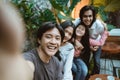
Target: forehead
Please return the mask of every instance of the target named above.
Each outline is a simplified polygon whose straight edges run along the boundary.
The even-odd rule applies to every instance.
[[[69,26],[64,29],[66,30],[73,30],[73,27]]]
[[[76,28],[85,28],[85,26],[84,25],[80,25]]]
[[[43,35],[52,35],[57,36],[61,36],[59,30],[56,28],[52,28],[54,29],[51,29],[45,32]]]
[[[93,14],[92,10],[88,10],[84,12],[84,16],[86,16],[93,15]]]

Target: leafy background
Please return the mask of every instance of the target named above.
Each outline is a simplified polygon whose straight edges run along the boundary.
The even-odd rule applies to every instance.
[[[34,47],[35,47],[36,38],[34,37],[36,37],[35,33],[36,31],[40,26],[43,22],[50,21],[57,22],[58,24],[62,22],[61,21],[64,19],[65,20],[70,19],[72,20],[73,18],[71,17],[71,13],[74,7],[77,3],[80,0],[71,0],[70,4],[69,1],[70,0],[40,0],[36,2],[33,0],[11,0],[12,3],[15,4],[15,5],[19,10],[24,19],[26,25],[27,39],[25,43],[26,45],[24,51],[26,51],[33,48]],[[38,2],[39,2],[41,1],[41,2],[39,5]]]
[[[40,26],[43,22],[49,21],[53,21],[58,23],[58,24],[62,22],[64,20],[69,20],[67,19],[73,20],[75,19],[71,17],[71,14],[76,4],[82,0],[11,0],[12,3],[16,5],[16,6],[19,10],[24,19],[26,25],[27,39],[25,43],[27,46],[26,48],[25,46],[25,51],[33,48],[35,45],[36,38],[35,37],[36,31]],[[120,28],[120,8],[119,3],[120,5],[120,0],[90,0],[90,3],[88,4],[95,6],[99,16],[103,21],[107,23],[108,30],[110,30],[114,28]]]

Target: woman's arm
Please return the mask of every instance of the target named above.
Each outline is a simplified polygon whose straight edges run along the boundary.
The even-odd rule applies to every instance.
[[[74,46],[73,49],[70,50],[68,56],[67,54],[66,61],[64,67],[64,75],[63,80],[73,80],[72,71],[71,70],[73,61],[74,53]]]
[[[102,35],[101,34],[101,39],[99,40],[95,40],[90,38],[89,41],[90,41],[90,45],[93,46],[100,46],[104,45],[105,42],[108,36],[109,35],[107,30],[106,29]]]

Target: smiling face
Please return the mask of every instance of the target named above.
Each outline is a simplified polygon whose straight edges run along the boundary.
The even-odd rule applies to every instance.
[[[85,27],[83,25],[79,25],[76,30],[75,32],[77,37],[82,37],[85,33]]]
[[[93,20],[93,14],[92,10],[88,10],[84,12],[83,17],[83,22],[86,26],[90,26]]]
[[[52,55],[56,55],[55,54],[58,50],[61,44],[61,37],[60,33],[57,28],[53,28],[53,29],[46,31],[43,35],[41,39],[42,40],[38,39],[38,43],[40,44],[40,48],[39,48],[41,52],[39,53],[42,53],[49,57],[54,56]]]
[[[73,28],[69,26],[70,27],[65,28],[64,33],[65,31],[65,36],[63,42],[66,42],[71,39],[71,38],[73,34]]]

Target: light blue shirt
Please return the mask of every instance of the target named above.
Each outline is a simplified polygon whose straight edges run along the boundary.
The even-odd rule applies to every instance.
[[[62,59],[63,66],[63,70],[64,74],[63,75],[63,79],[61,80],[73,80],[72,71],[71,70],[73,61],[74,53],[74,46],[70,43],[66,43],[65,45],[61,46],[59,50],[60,50],[60,55]]]

